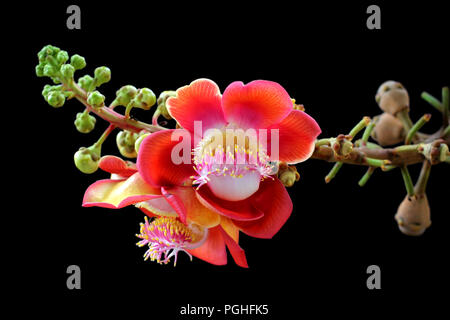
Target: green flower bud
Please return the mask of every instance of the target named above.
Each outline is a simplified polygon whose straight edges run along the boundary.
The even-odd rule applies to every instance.
[[[111,72],[109,68],[102,66],[104,67],[99,67],[95,69],[94,76],[95,82],[97,86],[100,86],[102,84],[109,82],[111,78]]]
[[[86,91],[88,92],[93,90],[94,89],[93,86],[94,80],[91,76],[87,75],[84,76],[78,79],[78,85]]]
[[[51,77],[55,76],[56,71],[54,67],[53,66],[49,64],[45,64],[43,70],[43,74],[44,76]]]
[[[118,133],[116,137],[116,141],[119,151],[124,157],[133,158],[137,157],[137,153],[135,149],[135,143],[139,136],[139,134],[130,132],[125,130]]]
[[[46,62],[48,56],[50,56],[54,57],[59,53],[60,49],[51,45],[46,45],[48,46],[44,46],[38,54],[38,58],[40,62]]]
[[[104,104],[105,96],[101,94],[101,93],[97,91],[94,91],[90,93],[87,99],[87,102],[94,108],[101,108]]]
[[[57,108],[63,106],[65,101],[65,97],[64,94],[59,91],[50,91],[46,99],[50,106]]]
[[[131,100],[135,97],[137,93],[137,89],[133,86],[131,85],[127,85],[122,87],[116,92],[116,99],[117,105],[127,106]]]
[[[165,119],[169,120],[173,119],[172,118],[169,113],[166,106],[166,102],[168,98],[176,96],[176,92],[174,91],[163,91],[160,95],[157,101],[158,105],[158,109],[160,110],[161,114]]]
[[[77,168],[82,172],[86,174],[90,174],[94,172],[98,169],[98,165],[100,160],[100,148],[96,148],[93,146],[89,148],[82,147],[75,153],[74,157],[74,161]]]
[[[134,100],[134,107],[140,108],[145,110],[149,110],[151,106],[153,106],[156,102],[156,97],[152,90],[151,90],[147,88],[142,88],[137,91],[137,94]]]
[[[88,133],[92,131],[94,129],[96,121],[96,118],[90,115],[86,112],[81,112],[83,113],[77,113],[75,122],[74,123],[78,131],[82,133]]]
[[[139,152],[139,148],[142,142],[146,137],[150,135],[150,133],[144,133],[143,135],[142,133],[136,141],[134,147],[137,154]]]
[[[65,78],[69,79],[73,78],[75,70],[75,69],[72,65],[68,64],[63,64],[65,65],[62,65],[60,70],[62,74]]]
[[[42,63],[39,63],[36,67],[35,69],[36,73],[37,76],[39,77],[43,77],[44,75],[44,66],[46,66]]]
[[[81,56],[77,54],[76,54],[71,57],[71,61],[70,63],[76,70],[80,70],[84,68],[86,66],[86,62],[84,58],[84,57]]]
[[[59,52],[58,53],[56,57],[56,61],[57,60],[59,64],[64,64],[67,60],[68,62],[69,57],[67,51],[62,50]]]
[[[45,84],[43,91],[42,90],[42,94],[46,100],[49,93],[52,89],[52,86],[47,84],[46,86]]]

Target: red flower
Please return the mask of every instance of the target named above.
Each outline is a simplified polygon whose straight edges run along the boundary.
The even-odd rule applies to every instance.
[[[244,251],[238,246],[239,230],[250,236],[261,238],[272,238],[284,224],[292,212],[292,202],[282,183],[273,175],[273,162],[279,161],[294,163],[306,160],[314,151],[314,142],[321,130],[312,118],[302,111],[294,110],[292,101],[286,91],[277,83],[259,80],[245,85],[241,82],[233,82],[221,96],[218,86],[210,80],[200,79],[177,90],[177,96],[167,100],[168,111],[183,129],[166,130],[150,134],[140,145],[137,162],[137,169],[132,165],[128,166],[115,158],[102,159],[99,167],[120,176],[120,180],[104,180],[96,182],[86,192],[83,205],[116,208],[134,204],[148,214],[172,217],[152,224],[141,224],[140,245],[150,245],[146,257],[161,261],[163,253],[166,258],[182,250],[211,263],[219,265],[226,264],[226,245],[238,265],[247,267]],[[245,135],[250,129],[256,131],[256,145]],[[187,151],[179,148],[186,136],[192,145]],[[165,230],[174,234],[167,239],[162,236]],[[201,131],[198,132],[195,121],[201,121]],[[180,163],[173,155],[189,160]],[[230,131],[233,135],[231,139],[226,138]],[[274,151],[278,146],[278,155]]]

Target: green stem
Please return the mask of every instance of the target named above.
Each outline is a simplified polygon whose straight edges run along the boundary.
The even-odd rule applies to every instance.
[[[383,160],[375,159],[367,157],[366,156],[365,161],[369,166],[378,167],[383,167],[385,165],[385,161]]]
[[[106,139],[109,135],[116,127],[115,125],[111,124],[108,127],[98,140],[94,145],[96,147],[101,146]]]
[[[444,129],[443,133],[443,137],[445,137],[450,134],[450,125],[449,125]]]
[[[363,129],[369,125],[371,120],[370,119],[369,117],[365,117],[350,131],[349,135],[350,137],[350,141]]]
[[[325,139],[320,139],[315,142],[315,145],[317,148],[324,145],[330,146],[331,144],[330,139],[328,138],[323,138]]]
[[[331,170],[325,178],[325,182],[328,183],[334,178],[339,171],[343,164],[343,162],[336,162],[332,169]]]
[[[427,160],[426,159],[423,163],[419,178],[418,179],[414,188],[414,191],[416,195],[421,195],[425,194],[427,184],[431,169],[431,163]]]
[[[426,114],[420,118],[419,121],[416,122],[408,132],[408,133],[405,140],[405,144],[408,145],[410,144],[413,138],[420,129],[421,128],[430,120],[431,116],[431,114]]]
[[[411,120],[407,109],[403,109],[396,114],[396,117],[402,122],[403,126],[407,132],[411,129],[413,125]]]
[[[363,134],[362,140],[362,144],[364,147],[367,143],[372,131],[374,129],[375,125],[375,124],[372,120],[366,128]]]
[[[376,168],[374,167],[369,167],[366,172],[360,180],[359,179],[358,185],[362,187],[365,185],[372,175]]]
[[[406,190],[407,190],[408,196],[410,197],[414,196],[414,188],[413,183],[411,177],[407,168],[407,166],[404,166],[400,167]]]
[[[422,98],[423,99],[430,104],[439,111],[442,112],[444,108],[440,101],[428,93],[426,92],[422,92],[421,96]]]
[[[444,127],[448,125],[449,123],[449,88],[447,87],[443,87],[442,92],[442,96],[443,114],[443,123]]]

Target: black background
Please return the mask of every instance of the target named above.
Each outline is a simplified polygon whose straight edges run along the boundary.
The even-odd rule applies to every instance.
[[[323,179],[333,165],[314,159],[297,166],[302,178],[289,192],[294,203],[293,215],[272,241],[241,236],[241,245],[246,251],[250,269],[236,267],[230,255],[228,265],[219,267],[182,255],[176,268],[143,261],[144,249],[135,246],[139,222],[143,221],[143,214],[133,207],[116,210],[80,207],[84,191],[93,182],[108,176],[100,171],[88,176],[78,172],[73,163],[73,154],[79,147],[91,145],[108,125],[99,119],[95,131],[87,135],[78,133],[73,124],[76,113],[83,109],[73,100],[57,111],[46,104],[40,92],[49,79],[35,77],[36,54],[44,45],[51,44],[86,57],[87,67],[76,75],[92,74],[96,66],[107,65],[112,71],[112,80],[99,89],[111,102],[118,87],[126,84],[151,88],[155,93],[175,89],[201,77],[211,78],[224,90],[231,81],[265,79],[279,82],[320,123],[323,137],[346,133],[365,115],[372,116],[380,113],[373,97],[382,81],[393,79],[402,82],[411,95],[411,116],[415,121],[424,113],[432,112],[433,118],[422,131],[434,132],[440,124],[440,115],[419,97],[426,90],[439,98],[442,85],[449,85],[448,51],[446,44],[448,12],[441,3],[376,2],[381,8],[382,30],[367,30],[366,25],[368,2],[299,4],[293,2],[208,2],[158,3],[154,1],[110,3],[79,1],[74,3],[36,4],[28,8],[28,29],[19,40],[29,48],[27,73],[31,79],[30,106],[25,119],[29,121],[27,156],[28,176],[35,191],[30,198],[22,199],[25,215],[36,233],[34,240],[22,249],[36,254],[27,263],[40,293],[33,298],[48,297],[41,306],[49,312],[58,306],[67,306],[71,310],[85,310],[88,305],[102,311],[130,310],[149,318],[184,319],[177,313],[184,304],[221,307],[225,304],[268,304],[271,312],[266,316],[250,316],[246,319],[301,317],[307,310],[322,315],[360,315],[383,313],[389,305],[400,313],[434,309],[435,305],[423,302],[426,297],[444,297],[437,291],[448,288],[449,264],[444,258],[448,254],[449,234],[448,185],[448,165],[433,167],[428,188],[433,223],[423,236],[416,238],[400,234],[393,217],[405,193],[400,171],[376,172],[363,189],[356,184],[365,171],[362,167],[344,166],[332,182],[326,186]],[[82,290],[66,289],[66,267],[72,264],[80,265],[82,273]],[[82,30],[66,29],[66,6],[77,3],[81,8]],[[381,267],[381,290],[368,290],[366,269],[371,263]],[[103,153],[118,154],[113,137],[105,143]],[[151,121],[151,112],[132,111],[139,120]],[[419,165],[410,169],[413,179],[418,178]]]

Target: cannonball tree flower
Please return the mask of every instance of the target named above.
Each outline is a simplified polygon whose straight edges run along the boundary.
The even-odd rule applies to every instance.
[[[291,214],[292,203],[285,188],[273,174],[273,161],[296,163],[306,160],[314,150],[314,142],[320,131],[316,122],[303,111],[295,110],[288,94],[279,84],[267,81],[254,81],[246,85],[236,82],[230,85],[222,96],[215,82],[202,78],[178,90],[176,96],[167,100],[167,110],[183,129],[161,131],[152,134],[143,140],[139,149],[137,164],[138,171],[120,183],[130,185],[144,181],[149,185],[138,195],[124,192],[125,188],[112,181],[97,183],[115,186],[103,188],[104,192],[94,184],[86,193],[84,205],[97,205],[111,207],[134,204],[149,215],[155,214],[170,218],[156,221],[152,227],[148,221],[141,225],[140,245],[148,245],[150,249],[145,256],[160,261],[163,254],[169,258],[181,250],[217,265],[226,264],[225,245],[238,265],[247,267],[244,251],[238,245],[239,231],[255,237],[270,238],[276,234]],[[182,158],[192,160],[182,163],[173,160],[174,151],[185,136],[189,137],[193,149],[185,150]],[[254,129],[258,137],[256,150],[252,145],[237,129]],[[261,144],[261,132],[266,132],[266,142]],[[202,126],[200,133],[195,130],[199,120]],[[271,153],[273,143],[278,147],[276,154]],[[231,142],[226,139],[231,129],[233,133]],[[174,235],[168,230],[181,230]],[[112,206],[104,201],[111,202],[113,197],[115,202]],[[168,247],[172,243],[176,243],[176,247]]]
[[[302,111],[294,110],[292,101],[287,92],[277,83],[268,81],[258,80],[245,85],[241,81],[230,84],[222,96],[218,87],[213,81],[206,79],[199,79],[177,90],[176,96],[168,99],[167,108],[170,114],[182,128],[162,131],[152,134],[144,139],[139,150],[137,164],[140,175],[151,186],[162,186],[168,200],[176,208],[178,203],[190,201],[199,201],[202,205],[223,218],[228,218],[233,227],[251,236],[262,238],[272,238],[285,223],[292,211],[292,202],[285,188],[277,178],[272,175],[272,161],[281,161],[289,163],[298,163],[310,157],[314,149],[315,138],[320,134],[320,129],[314,119]],[[260,135],[261,129],[266,129],[267,143],[257,143],[256,150],[251,148],[247,139],[239,139],[242,132],[236,129],[248,130],[252,129]],[[191,150],[181,150],[183,159],[187,158],[192,161],[184,162],[174,161],[174,156],[179,150],[180,141],[190,136],[192,145]],[[272,144],[277,144],[278,155],[271,155]],[[181,194],[179,186],[188,186],[189,193]],[[231,129],[234,135],[230,141],[226,139]],[[201,122],[201,131],[196,130],[196,122]],[[207,132],[213,132],[215,143]],[[273,132],[277,133],[277,140],[273,136]],[[179,210],[180,217],[184,214]]]

